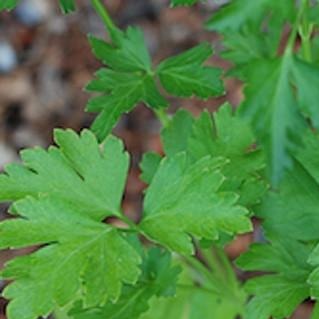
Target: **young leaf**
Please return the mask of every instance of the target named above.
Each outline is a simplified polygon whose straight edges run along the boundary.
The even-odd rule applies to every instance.
[[[158,66],[157,71],[161,82],[166,91],[174,95],[182,97],[190,97],[194,95],[201,98],[206,99],[209,97],[219,95],[223,92],[223,85],[220,79],[221,73],[220,69],[201,65],[212,55],[212,47],[207,43],[203,43],[177,56],[166,59]]]
[[[109,302],[102,307],[89,309],[83,309],[79,303],[70,313],[73,319],[102,319],[106,318],[119,319],[138,319],[142,313],[146,312],[149,308],[149,302],[152,297],[157,298],[161,296],[167,297],[175,294],[177,277],[180,271],[180,267],[172,266],[170,256],[167,252],[163,253],[158,249],[152,249],[149,252],[142,266],[143,272],[136,285],[132,286],[127,285],[123,288],[123,292],[119,299],[116,303]]]
[[[221,73],[219,69],[201,66],[212,54],[211,46],[206,43],[200,45],[176,57],[170,58],[162,62],[154,73],[152,69],[151,60],[141,32],[138,28],[129,28],[125,33],[116,29],[112,31],[112,45],[90,36],[91,46],[97,58],[110,68],[97,71],[96,78],[87,87],[88,91],[99,92],[103,94],[90,100],[87,107],[89,112],[101,112],[91,128],[101,141],[108,135],[119,119],[121,115],[133,109],[138,103],[142,102],[153,109],[167,107],[168,103],[161,94],[156,84],[158,75],[164,88],[171,94],[183,97],[195,95],[200,98],[206,98],[222,93],[223,89],[220,77]]]
[[[172,157],[164,159],[161,163],[147,191],[144,203],[144,216],[139,227],[146,236],[175,251],[185,254],[194,253],[190,235],[201,238],[218,239],[219,233],[224,232],[231,234],[251,231],[251,225],[245,209],[236,205],[238,198],[237,194],[218,192],[224,180],[223,176],[220,172],[220,167],[225,161],[219,158],[214,159],[206,157],[190,165],[185,153],[180,153]]]
[[[70,130],[55,130],[55,140],[60,148],[50,147],[48,151],[38,148],[22,151],[21,155],[24,165],[12,164],[7,166],[4,174],[0,174],[0,201],[11,201],[20,199],[29,195],[35,197],[41,194],[47,194],[60,199],[73,206],[77,211],[85,213],[97,220],[102,220],[108,216],[119,214],[121,201],[127,174],[129,158],[127,154],[123,152],[123,144],[114,137],[109,137],[101,150],[93,133],[85,129],[80,136]]]
[[[14,204],[14,208],[17,218],[5,221],[0,224],[1,236],[0,245],[1,249],[26,247],[40,244],[46,246],[29,255],[16,258],[7,263],[1,274],[2,278],[13,280],[4,290],[4,296],[11,301],[8,307],[7,312],[10,319],[36,319],[41,316],[46,316],[54,310],[57,306],[61,307],[78,298],[82,298],[86,306],[94,306],[105,303],[109,299],[115,301],[120,297],[122,283],[133,284],[137,281],[140,271],[138,266],[141,262],[139,254],[120,232],[108,225],[101,223],[89,214],[82,211],[70,202],[60,201],[56,198],[44,196],[38,199],[26,198]]]
[[[299,304],[309,297],[310,293],[310,288],[307,283],[307,279],[313,268],[307,264],[307,260],[312,248],[311,245],[302,244],[290,238],[283,240],[274,240],[272,244],[253,244],[248,252],[239,257],[237,263],[243,270],[262,271],[270,272],[274,274],[262,276],[249,280],[246,286],[246,291],[254,296],[248,304],[245,318],[250,319],[267,319],[270,317],[281,319],[288,318],[295,310]]]
[[[90,83],[87,88],[90,91],[94,91],[102,93],[104,95],[91,99],[87,106],[87,110],[91,112],[101,112],[93,124],[92,129],[101,141],[107,136],[118,121],[122,114],[128,112],[134,108],[138,103],[143,102],[151,108],[156,108],[167,107],[168,103],[158,90],[151,69],[151,60],[145,44],[142,32],[137,28],[129,27],[125,33],[118,30],[113,30],[112,37],[113,43],[110,44],[90,36],[90,41],[93,51],[98,59],[109,66],[109,69],[102,69],[96,74],[97,78]]]

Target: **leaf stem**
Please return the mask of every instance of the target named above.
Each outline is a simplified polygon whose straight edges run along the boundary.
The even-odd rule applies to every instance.
[[[196,270],[198,274],[202,276],[203,277],[205,277],[203,283],[208,284],[206,283],[210,283],[215,287],[220,287],[219,282],[215,277],[204,264],[195,257],[188,256],[184,256],[184,257],[188,264]]]
[[[314,306],[313,309],[313,311],[310,319],[319,319],[319,305],[318,301],[317,301]]]
[[[229,259],[223,249],[214,245],[211,249],[202,249],[201,252],[203,256],[212,270],[215,274],[215,277],[219,277],[227,286],[231,286],[234,291],[239,289],[239,284],[235,273],[231,263]]]
[[[305,13],[309,5],[309,1],[307,0],[302,0],[300,8],[299,8],[297,16],[294,24],[291,31],[290,35],[288,39],[287,46],[285,50],[285,54],[290,54],[293,52],[296,40],[298,33],[298,29],[299,31],[301,24],[302,26],[302,21]]]
[[[165,111],[164,109],[158,109],[154,111],[158,119],[164,128],[168,126],[170,122],[170,120],[171,120],[169,116]]]
[[[132,231],[139,231],[138,227],[130,218],[129,219],[126,215],[122,214],[121,215],[117,217],[119,218],[126,224],[130,227],[129,230]]]
[[[302,49],[303,57],[307,62],[311,62],[312,60],[311,36],[313,29],[314,25],[308,21],[307,16],[308,15],[304,14],[303,13],[302,22],[299,28],[299,32],[302,42]],[[309,6],[309,0],[303,0],[306,10]]]
[[[108,32],[110,32],[115,29],[116,29],[116,27],[109,14],[106,8],[103,4],[101,0],[91,0],[92,5],[95,10],[101,18]]]

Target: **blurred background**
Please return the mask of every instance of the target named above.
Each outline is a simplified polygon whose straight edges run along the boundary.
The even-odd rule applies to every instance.
[[[38,145],[45,147],[52,143],[52,133],[54,127],[72,128],[78,131],[84,127],[89,127],[94,115],[83,112],[89,96],[82,89],[100,65],[91,53],[87,40],[86,34],[91,33],[102,38],[106,36],[104,28],[87,1],[77,1],[78,9],[74,14],[63,17],[55,0],[23,0],[17,9],[10,13],[0,13],[0,171],[8,162],[19,161],[18,153],[21,149]],[[177,54],[203,41],[210,41],[215,49],[215,54],[210,63],[226,69],[230,66],[217,56],[221,49],[218,36],[203,29],[203,21],[226,0],[210,1],[191,8],[169,9],[169,0],[107,0],[107,7],[118,26],[125,27],[130,24],[138,25],[144,30],[146,41],[155,63],[173,54]],[[132,219],[138,219],[141,209],[142,190],[146,187],[139,179],[139,172],[138,164],[143,153],[151,150],[161,152],[161,146],[159,138],[160,125],[149,109],[139,105],[132,113],[123,117],[114,133],[123,139],[132,159],[132,166],[128,180],[123,209]],[[179,107],[187,108],[195,114],[206,108],[212,111],[227,100],[236,106],[242,98],[240,83],[233,79],[226,79],[227,94],[223,97],[202,101],[194,99],[170,99],[172,113]],[[227,249],[229,254],[233,259],[245,249],[251,240],[251,236],[243,236]],[[308,307],[301,308],[294,318],[308,318]],[[5,301],[0,298],[0,319],[5,319]],[[9,258],[9,252],[0,252],[0,266]],[[0,207],[0,219],[6,218],[7,206]]]

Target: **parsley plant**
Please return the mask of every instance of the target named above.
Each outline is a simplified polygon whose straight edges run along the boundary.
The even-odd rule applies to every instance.
[[[93,53],[104,65],[85,88],[94,94],[86,109],[97,114],[90,130],[79,131],[57,129],[54,133],[55,146],[21,151],[21,164],[9,164],[0,176],[0,202],[11,202],[9,212],[13,217],[0,223],[0,249],[38,248],[11,260],[1,270],[1,278],[8,281],[2,296],[8,300],[7,319],[36,319],[51,315],[58,319],[234,319],[239,317],[249,319],[289,318],[298,306],[310,298],[314,305],[312,319],[319,318],[319,220],[319,111],[319,45],[319,0],[282,1],[274,0],[232,0],[221,6],[205,23],[205,27],[220,34],[223,47],[221,56],[233,65],[227,73],[206,63],[213,53],[211,43],[201,43],[178,55],[169,57],[155,66],[145,43],[142,30],[133,26],[121,31],[112,20],[101,0],[91,0],[91,4],[105,25],[107,40],[88,36]],[[121,205],[130,159],[121,141],[112,135],[112,130],[123,114],[129,112],[141,102],[154,111],[162,124],[161,137],[164,155],[151,152],[144,154],[141,164],[141,179],[147,184],[140,221],[136,224],[123,213]],[[244,99],[236,110],[226,103],[213,113],[204,110],[197,118],[182,108],[173,115],[168,115],[169,96],[204,99],[224,95],[224,77],[238,77],[243,83]],[[264,239],[255,243],[234,262],[229,259],[223,249],[239,235],[252,232],[256,220],[260,220]],[[63,14],[76,10],[75,0],[59,0]],[[196,5],[200,0],[171,0],[171,7]],[[0,10],[12,10],[19,0],[1,0]],[[236,270],[259,272],[246,281]],[[109,221],[109,216],[120,220],[122,227]]]

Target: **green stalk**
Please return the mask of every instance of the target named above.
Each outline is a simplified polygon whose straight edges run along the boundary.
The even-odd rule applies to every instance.
[[[60,309],[59,309],[55,311],[53,315],[54,317],[54,319],[69,319],[71,318],[67,315],[68,311]]]
[[[202,249],[201,252],[203,256],[212,270],[215,276],[216,277],[220,278],[227,287],[231,287],[234,292],[239,290],[239,283],[231,263],[229,259],[224,250],[216,246],[213,246],[212,249]]]
[[[288,40],[286,49],[285,50],[285,54],[291,54],[293,51],[298,33],[298,29],[299,31],[301,26],[302,25],[305,14],[307,11],[309,4],[309,0],[302,0],[300,8],[299,8],[297,16],[295,22],[293,26]]]
[[[312,314],[310,319],[319,319],[319,304],[317,301],[314,306]]]
[[[165,111],[164,109],[159,109],[154,111],[158,119],[164,128],[168,126],[170,122],[170,120],[171,120],[169,116]]]
[[[299,28],[299,33],[301,37],[302,41],[302,51],[303,57],[307,62],[311,62],[312,60],[311,36],[313,29],[313,24],[308,22],[307,16],[305,13],[307,8],[309,8],[309,0],[303,0],[304,4],[305,10],[303,13],[302,22]]]
[[[111,33],[114,29],[115,31],[116,27],[109,14],[106,8],[103,4],[101,0],[91,0],[92,5],[95,10],[101,18],[108,32]]]
[[[128,232],[129,231],[134,232],[138,232],[139,230],[137,225],[129,218],[125,215],[123,214],[119,214],[121,215],[116,215],[116,217],[117,217],[121,220],[128,226],[129,226]]]

